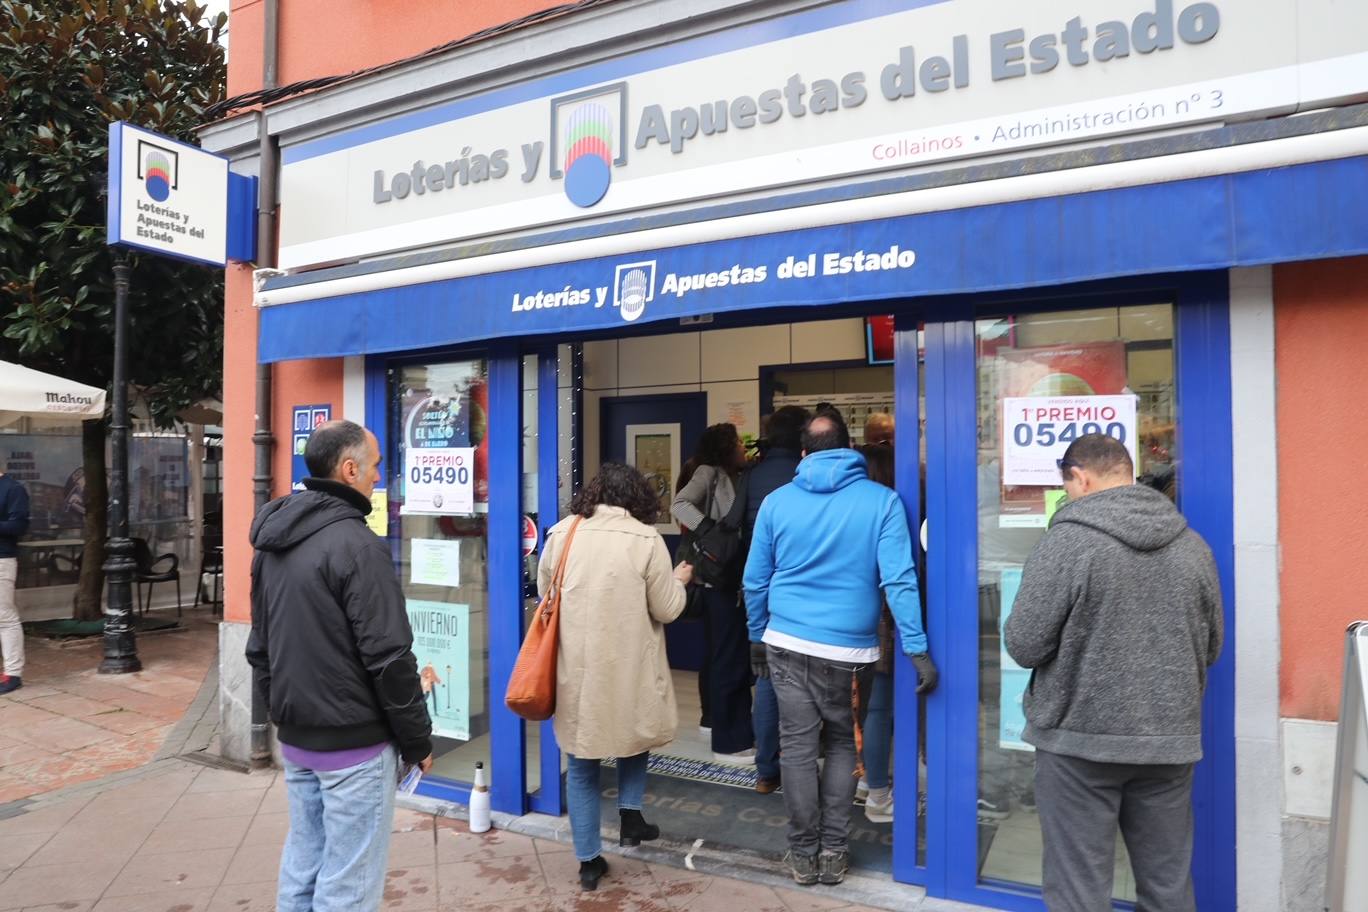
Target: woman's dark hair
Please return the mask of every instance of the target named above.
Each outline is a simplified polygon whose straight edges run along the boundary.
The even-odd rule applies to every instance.
[[[867,466],[868,477],[872,480],[891,488],[895,487],[895,476],[894,449],[890,446],[879,444],[866,444],[857,449],[865,458]]]
[[[721,423],[708,427],[701,436],[692,460],[696,466],[705,465],[722,468],[733,474],[739,468],[736,455],[740,440],[735,424]]]
[[[684,463],[680,470],[680,473],[675,485],[675,492],[676,494],[686,486],[697,468],[697,463],[692,457]]]
[[[637,520],[648,525],[654,525],[659,515],[660,505],[658,494],[638,469],[627,465],[609,462],[602,465],[597,475],[574,496],[571,503],[571,512],[586,518],[592,517],[597,507],[603,505],[624,508]]]

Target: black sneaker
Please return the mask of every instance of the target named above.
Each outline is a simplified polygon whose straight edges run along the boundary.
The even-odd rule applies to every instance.
[[[818,865],[818,855],[802,855],[791,850],[784,856],[784,864],[797,884],[807,886],[816,884],[819,880]]]
[[[0,695],[10,693],[22,687],[22,680],[20,676],[0,675]]]
[[[818,858],[819,882],[826,885],[836,885],[842,882],[849,868],[849,858],[848,851],[823,851]]]

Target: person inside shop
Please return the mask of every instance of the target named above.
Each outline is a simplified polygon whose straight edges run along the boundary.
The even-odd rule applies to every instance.
[[[893,416],[885,412],[874,412],[867,417],[864,427],[864,444],[869,445],[875,445],[892,446],[895,438],[895,428]]]
[[[894,637],[895,625],[885,598],[882,602],[878,625],[879,657],[875,664],[863,730],[863,750],[861,757],[865,774],[857,785],[857,798],[862,787],[865,793],[864,813],[869,822],[888,823],[893,821],[893,795],[890,771],[893,725],[893,663],[897,652]],[[894,452],[890,444],[867,443],[858,449],[866,460],[869,479],[891,489],[895,487]]]
[[[803,428],[811,417],[807,410],[798,406],[783,406],[769,416],[761,442],[762,460],[751,468],[746,490],[744,541],[749,544],[761,505],[772,492],[793,481],[801,458],[801,437]],[[754,683],[753,722],[756,752],[756,791],[762,794],[772,793],[781,786],[778,706],[769,677],[760,677]]]
[[[903,504],[893,490],[868,479],[865,457],[850,448],[849,431],[837,415],[824,412],[811,420],[802,434],[803,457],[794,481],[767,496],[758,514],[743,577],[753,671],[759,677],[770,676],[779,706],[782,778],[789,823],[785,868],[798,885],[839,884],[848,870],[850,815],[855,795],[858,764],[856,739],[879,651],[877,629],[882,602],[886,598],[898,627],[903,651],[910,656],[918,677],[918,693],[931,692],[938,679],[923,628],[911,537]],[[819,773],[818,753],[824,747],[826,759]]]
[[[649,751],[674,740],[678,723],[677,705],[666,652],[664,627],[682,614],[693,569],[685,562],[674,568],[663,538],[655,528],[660,505],[656,492],[636,468],[608,462],[571,502],[572,514],[549,529],[538,575],[538,590],[544,597],[564,554],[557,659],[556,711],[552,721],[559,746],[568,754],[567,800],[581,889],[592,892],[609,869],[601,854],[600,817],[600,764],[604,758],[616,758],[621,846],[633,846],[658,838],[660,830],[642,817]]]
[[[1133,460],[1123,444],[1108,435],[1088,434],[1071,443],[1058,463],[1068,497],[1028,560],[1004,633],[1006,650],[1020,666],[1034,670],[1025,698],[1025,741],[1035,746],[1035,790],[1043,839],[1043,897],[1050,912],[1091,912],[1112,907],[1115,835],[1119,824],[1135,877],[1138,909],[1196,912],[1191,868],[1194,833],[1191,797],[1194,765],[1202,756],[1202,699],[1209,668],[1221,654],[1223,634],[1222,597],[1217,569],[1210,548],[1162,493],[1134,482]]]
[[[751,712],[751,679],[745,616],[739,601],[739,567],[726,568],[721,579],[714,581],[704,580],[704,622],[707,659],[708,712],[711,746],[716,762],[751,766],[755,761],[754,735]],[[728,517],[736,501],[738,480],[747,463],[745,448],[733,423],[720,423],[705,429],[693,458],[694,470],[687,484],[677,492],[670,512],[689,533],[699,533]]]

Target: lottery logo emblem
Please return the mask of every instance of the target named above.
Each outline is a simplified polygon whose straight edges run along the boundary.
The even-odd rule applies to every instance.
[[[623,321],[634,322],[644,314],[646,304],[654,298],[656,261],[644,261],[635,263],[621,264],[615,268],[615,281],[614,302]]]
[[[596,204],[607,192],[611,179],[612,124],[606,107],[597,103],[587,103],[580,107],[571,115],[567,133],[568,146],[565,161],[565,193],[576,206],[587,208]]]
[[[173,189],[177,189],[178,181],[178,153],[150,143],[139,141],[139,176],[144,182],[148,195],[157,202],[165,202]]]
[[[552,148],[550,177],[563,180],[566,197],[577,207],[590,208],[602,200],[609,190],[613,169],[626,163],[626,148],[623,130],[626,106],[626,83],[612,85],[554,99],[551,103],[551,126]]]

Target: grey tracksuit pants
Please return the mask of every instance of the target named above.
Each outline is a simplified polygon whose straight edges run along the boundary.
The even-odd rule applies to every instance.
[[[1116,831],[1119,825],[1129,854],[1137,888],[1137,912],[1196,912],[1191,871],[1193,824],[1191,800],[1193,764],[1167,765],[1101,763],[1037,750],[1036,755],[1036,797],[1044,842],[1043,896],[1049,912],[1109,912],[1112,907]]]

